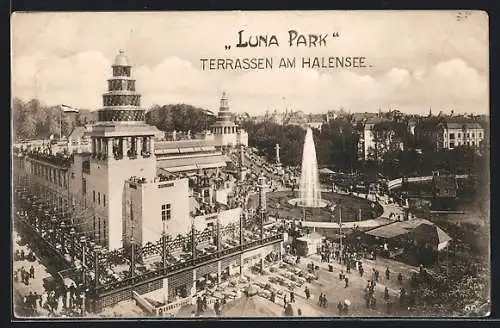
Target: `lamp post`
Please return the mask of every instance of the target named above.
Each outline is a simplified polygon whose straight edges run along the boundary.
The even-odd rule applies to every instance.
[[[132,234],[130,240],[131,245],[131,249],[130,272],[131,277],[133,278],[135,274],[135,242],[134,238],[133,231],[134,226],[132,226]]]
[[[65,222],[61,222],[60,226],[61,230],[61,249],[63,253],[63,256],[65,253],[65,229],[66,227]]]
[[[56,226],[57,220],[55,216],[52,216],[50,220],[52,224],[51,227],[51,228],[53,232],[52,239],[52,243],[53,243],[55,247],[55,245],[57,241],[57,224]]]
[[[82,282],[85,289],[86,283],[86,274],[85,269],[86,265],[85,261],[86,247],[86,238],[87,237],[83,236],[80,238],[80,242],[82,246],[81,248],[82,254],[81,258],[82,260]]]
[[[216,248],[218,253],[220,250],[220,249],[221,241],[220,243],[221,234],[220,232],[221,228],[219,215],[217,215],[216,228]]]
[[[75,234],[76,232],[73,226],[70,231],[70,233],[72,244],[71,258],[74,263],[75,251]]]
[[[193,262],[196,258],[196,231],[194,223],[194,221],[192,222],[191,241],[191,248]]]
[[[165,224],[166,220],[162,218],[163,223],[162,221],[163,226],[162,231],[162,261],[163,269],[165,270],[167,266],[167,259],[166,240],[166,233]]]
[[[99,266],[100,260],[101,246],[99,245],[95,245],[94,250],[94,285],[96,289],[99,285]]]
[[[340,259],[340,263],[342,263],[343,249],[343,244],[342,227],[342,212],[340,204],[339,207],[339,228],[340,246],[340,253],[339,251]]]
[[[243,244],[243,227],[244,213],[241,213],[239,223],[239,240],[240,248]]]

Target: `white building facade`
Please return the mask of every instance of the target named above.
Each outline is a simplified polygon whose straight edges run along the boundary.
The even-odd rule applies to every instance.
[[[214,142],[217,147],[235,147],[241,145],[248,146],[248,135],[246,131],[242,129],[239,125],[235,123],[234,119],[229,107],[228,98],[225,92],[224,92],[221,98],[219,111],[217,120],[211,127],[211,131],[214,137]]]

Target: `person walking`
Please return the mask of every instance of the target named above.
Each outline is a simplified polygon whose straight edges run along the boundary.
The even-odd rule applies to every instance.
[[[337,306],[339,316],[342,315],[343,311],[343,305],[341,301],[340,300]]]
[[[293,303],[295,302],[295,298],[294,293],[293,291],[290,291],[290,302]]]
[[[318,300],[318,303],[321,308],[323,305],[323,293],[320,293]]]
[[[403,277],[401,273],[399,273],[397,277],[398,283],[401,284],[402,284]]]
[[[306,299],[309,300],[311,295],[310,296],[310,291],[306,285],[305,291]]]
[[[349,287],[348,286],[348,284],[349,280],[348,277],[345,277],[345,288]]]
[[[349,306],[347,302],[344,302],[343,307],[343,309],[342,310],[344,315],[348,315],[349,310]]]
[[[216,314],[216,316],[219,316],[220,307],[219,300],[216,300],[215,304],[214,302],[214,310]]]
[[[386,280],[390,280],[390,271],[388,267],[387,267],[385,272],[386,278]]]
[[[208,307],[207,299],[205,295],[204,295],[202,299],[203,310],[206,311]]]
[[[384,300],[387,301],[388,301],[390,296],[389,295],[389,291],[387,287],[385,287],[384,294]]]
[[[29,270],[30,276],[28,277],[32,278],[35,278],[35,270],[33,266],[34,265],[32,265]]]
[[[392,312],[392,308],[393,304],[389,299],[386,303],[386,312],[387,314],[391,314]]]

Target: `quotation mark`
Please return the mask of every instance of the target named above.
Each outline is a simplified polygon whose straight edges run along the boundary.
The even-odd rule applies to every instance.
[[[229,45],[225,45],[225,50],[230,50],[231,46]]]

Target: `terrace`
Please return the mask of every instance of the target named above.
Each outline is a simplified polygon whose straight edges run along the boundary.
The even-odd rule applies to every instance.
[[[128,288],[135,285],[154,281],[158,278],[173,275],[187,268],[201,266],[238,253],[282,240],[282,234],[276,227],[262,228],[245,224],[240,219],[240,224],[231,224],[201,231],[197,231],[193,228],[191,233],[172,239],[165,236],[155,243],[150,243],[141,248],[132,244],[129,248],[110,251],[102,248],[90,238],[76,232],[69,220],[58,219],[52,209],[40,202],[35,196],[31,195],[24,189],[17,188],[15,201],[19,214],[17,220],[29,226],[51,249],[71,266],[82,272],[81,282],[93,289],[96,295],[107,294],[123,288]]]
[[[67,155],[59,153],[54,155],[49,153],[45,153],[40,151],[29,151],[25,153],[28,157],[36,160],[54,165],[60,167],[65,168],[69,168],[73,162],[73,160],[72,156]]]

